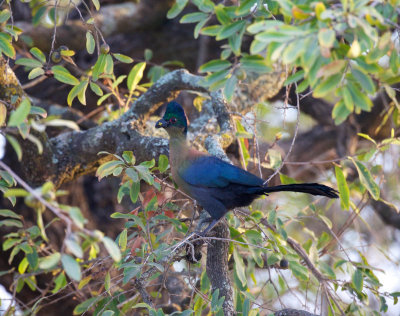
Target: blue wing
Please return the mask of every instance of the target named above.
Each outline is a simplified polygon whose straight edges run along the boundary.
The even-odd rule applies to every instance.
[[[177,170],[184,181],[193,186],[212,187],[223,188],[233,183],[248,186],[262,186],[264,180],[242,169],[228,163],[214,156],[202,156],[188,162],[185,167],[183,166]]]

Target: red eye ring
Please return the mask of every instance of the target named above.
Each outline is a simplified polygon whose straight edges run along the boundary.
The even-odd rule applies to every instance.
[[[177,119],[173,117],[174,118],[170,118],[169,121],[171,123],[176,123]]]

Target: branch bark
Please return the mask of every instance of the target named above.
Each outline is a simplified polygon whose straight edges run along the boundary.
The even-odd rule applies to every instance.
[[[208,92],[200,83],[202,77],[193,75],[184,70],[176,70],[167,74],[160,79],[132,104],[131,108],[119,119],[96,126],[83,131],[75,131],[64,133],[50,139],[45,132],[35,134],[42,141],[44,148],[42,155],[38,155],[36,147],[28,141],[24,141],[22,167],[25,178],[33,185],[39,185],[47,180],[55,183],[57,187],[82,175],[93,172],[102,163],[111,157],[98,157],[98,151],[107,151],[111,153],[121,154],[125,150],[132,150],[138,161],[150,160],[168,152],[168,140],[160,138],[143,136],[138,130],[147,117],[166,101],[176,97],[177,92],[184,90],[193,90],[201,92]],[[227,133],[230,126],[229,116],[224,108],[225,104],[220,93],[211,93],[211,100],[212,106],[217,113],[212,112],[207,115],[211,116],[216,115],[222,132]]]
[[[221,240],[211,239],[208,246],[207,255],[206,271],[211,283],[213,292],[217,289],[219,289],[219,296],[225,298],[222,308],[225,316],[235,315],[233,300],[233,293],[228,273],[228,258],[229,244],[226,240],[230,237],[229,228],[225,221],[221,221],[213,230],[214,236],[225,240]]]

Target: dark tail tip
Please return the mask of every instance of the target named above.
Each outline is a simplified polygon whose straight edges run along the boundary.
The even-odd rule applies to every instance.
[[[318,183],[319,188],[323,194],[319,194],[319,195],[323,195],[328,197],[331,198],[339,198],[338,191],[328,186],[323,185],[319,184]]]
[[[284,191],[298,192],[307,193],[312,195],[316,195],[325,196],[331,198],[339,198],[338,191],[328,186],[316,183],[303,183],[301,184],[293,184],[281,185],[270,187],[263,188],[265,193]]]

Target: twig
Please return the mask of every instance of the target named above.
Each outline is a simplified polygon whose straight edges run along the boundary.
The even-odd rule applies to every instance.
[[[46,75],[43,75],[39,77],[21,86],[22,89],[25,90],[33,87],[40,83],[48,78]]]

